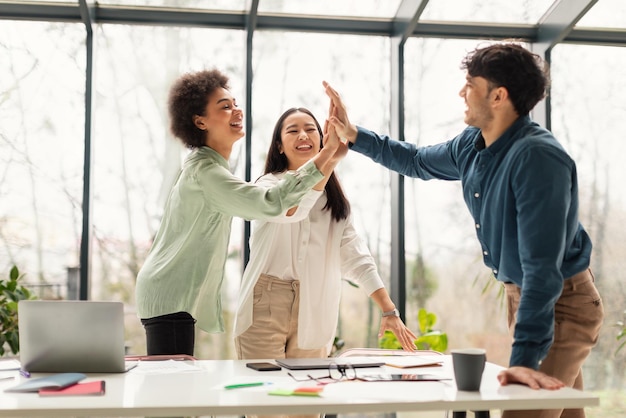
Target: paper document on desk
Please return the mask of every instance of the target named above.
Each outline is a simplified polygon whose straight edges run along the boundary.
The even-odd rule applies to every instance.
[[[163,361],[139,361],[137,367],[131,373],[156,374],[174,373],[185,372],[192,372],[203,371],[203,369],[199,367],[184,361],[168,360]]]
[[[19,361],[15,359],[8,359],[6,360],[0,360],[0,371],[5,371],[18,370],[22,367]]]
[[[439,356],[390,356],[387,358],[385,358],[385,365],[398,368],[428,367],[435,366],[439,366],[443,363],[443,359]]]

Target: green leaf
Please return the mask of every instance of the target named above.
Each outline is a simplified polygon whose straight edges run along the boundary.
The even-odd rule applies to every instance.
[[[388,349],[402,349],[401,345],[392,331],[386,330],[383,335],[379,340],[379,348]]]
[[[437,316],[433,313],[428,313],[425,309],[421,308],[418,313],[418,321],[420,334],[424,334],[430,331],[433,327],[437,320]]]
[[[441,352],[445,352],[447,348],[448,344],[447,334],[443,333],[440,331],[432,331],[432,332],[418,337],[415,342],[419,349],[429,349]]]
[[[11,269],[10,272],[9,277],[11,281],[16,281],[19,277],[19,271],[17,267],[17,266],[14,265]]]

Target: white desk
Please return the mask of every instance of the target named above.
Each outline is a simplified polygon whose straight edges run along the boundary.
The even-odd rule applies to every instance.
[[[534,390],[521,385],[500,386],[495,376],[501,367],[487,363],[480,392],[457,392],[453,380],[445,382],[343,382],[326,385],[320,397],[290,396],[273,396],[266,394],[272,388],[292,388],[306,383],[296,383],[287,374],[287,370],[275,372],[257,372],[245,367],[245,361],[219,360],[204,360],[185,364],[195,365],[201,370],[184,372],[168,370],[165,363],[161,372],[152,369],[158,365],[142,365],[124,374],[89,374],[87,380],[105,379],[106,383],[106,396],[44,398],[34,393],[7,393],[3,390],[20,382],[23,378],[18,376],[13,380],[0,381],[0,416],[180,416],[232,415],[257,414],[365,413],[415,411],[475,410],[569,408],[577,408],[599,405],[599,399],[591,394],[567,388],[556,391]],[[404,373],[430,372],[452,376],[449,356],[445,356],[444,366],[434,368],[404,369]],[[273,382],[271,385],[228,390],[222,388],[225,384],[244,383],[255,381]],[[402,369],[384,367],[372,369],[358,369],[358,373],[402,372]],[[302,376],[313,372],[299,371]],[[326,371],[315,371],[318,377]]]

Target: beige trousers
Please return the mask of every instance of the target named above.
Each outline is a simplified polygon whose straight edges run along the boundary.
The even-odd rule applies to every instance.
[[[555,321],[554,340],[545,359],[541,363],[539,370],[564,382],[566,386],[583,390],[582,365],[597,342],[604,315],[602,300],[594,284],[594,277],[589,269],[564,280],[564,287],[562,293],[555,306]],[[560,409],[551,410],[503,411],[502,418],[585,418],[584,409]],[[512,336],[514,331],[521,293],[521,289],[513,284],[505,284],[508,307],[508,326]]]
[[[290,358],[321,358],[329,356],[326,347],[313,350],[305,350],[298,348],[297,342],[298,336],[298,324],[299,298],[300,293],[299,281],[286,281],[267,275],[261,275],[254,289],[253,304],[253,323],[246,331],[235,339],[235,347],[239,359],[267,359]],[[247,415],[248,418],[287,418],[318,418],[320,415]]]

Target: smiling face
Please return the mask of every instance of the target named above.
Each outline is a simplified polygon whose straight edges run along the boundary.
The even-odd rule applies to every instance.
[[[489,126],[494,117],[494,115],[490,105],[493,89],[490,88],[489,83],[484,77],[472,77],[468,74],[466,77],[466,82],[459,94],[465,101],[467,107],[465,113],[464,122],[468,125],[484,129]]]
[[[281,145],[280,150],[286,157],[288,161],[288,169],[293,170],[297,169],[318,153],[321,147],[321,138],[320,131],[316,122],[313,117],[304,112],[296,111],[285,118],[281,130]]]
[[[243,113],[237,106],[236,101],[227,89],[222,88],[218,88],[209,95],[209,97],[204,116],[196,115],[193,121],[199,129],[206,131],[206,145],[217,150],[227,147],[231,147],[238,140],[246,134],[243,128]]]

